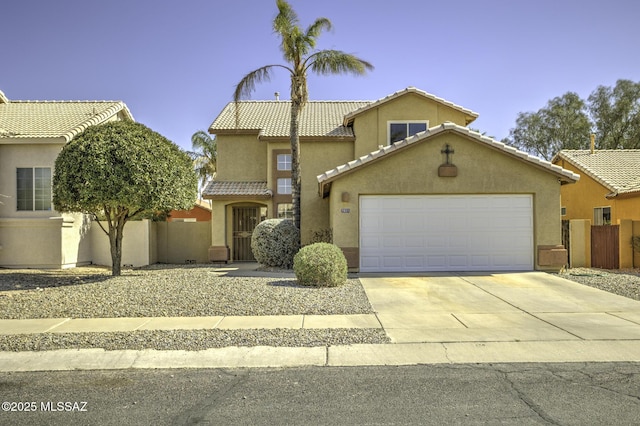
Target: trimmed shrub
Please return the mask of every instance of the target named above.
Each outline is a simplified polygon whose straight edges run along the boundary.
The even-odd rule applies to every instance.
[[[293,259],[299,248],[299,231],[290,219],[268,219],[258,224],[254,230],[252,235],[251,244],[252,251],[255,258],[262,265],[287,269],[291,269],[293,263]]]
[[[334,244],[324,243],[316,243],[304,247],[295,255],[293,267],[297,280],[301,285],[322,286],[327,286],[332,287],[341,285],[345,283],[347,279],[347,261],[341,249]]]

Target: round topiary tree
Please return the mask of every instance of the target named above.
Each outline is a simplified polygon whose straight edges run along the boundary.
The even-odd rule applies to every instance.
[[[290,219],[268,219],[258,224],[254,230],[252,235],[251,244],[252,251],[255,258],[258,262],[266,266],[290,269],[293,265],[293,259],[299,248],[300,235],[298,229]]]
[[[324,243],[316,243],[304,247],[294,256],[294,272],[298,281],[301,285],[324,286],[328,286],[332,287],[341,285],[345,283],[347,279],[347,261],[341,249],[334,244]]]
[[[114,121],[89,127],[64,147],[56,159],[53,180],[53,203],[59,212],[80,212],[89,214],[95,219],[102,218],[107,223],[96,222],[109,238],[112,263],[112,276],[121,275],[122,242],[124,226],[130,220],[161,211],[192,208],[197,195],[197,180],[190,157],[175,144],[158,133],[139,123],[128,121]]]

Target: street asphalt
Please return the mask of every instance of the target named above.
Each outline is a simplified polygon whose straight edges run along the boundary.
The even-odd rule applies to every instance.
[[[428,364],[552,362],[640,362],[640,302],[588,287],[542,272],[484,273],[457,273],[399,274],[359,274],[360,279],[375,313],[367,315],[309,315],[238,317],[48,319],[0,320],[0,334],[126,331],[155,329],[248,328],[383,328],[391,340],[390,344],[307,347],[231,347],[192,351],[74,349],[33,352],[0,352],[0,372],[148,368],[206,368],[405,365]],[[247,269],[233,266],[219,269],[221,274],[248,274]]]

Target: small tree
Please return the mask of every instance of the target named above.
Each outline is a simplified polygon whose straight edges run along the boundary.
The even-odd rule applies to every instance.
[[[121,265],[123,230],[128,221],[145,213],[177,209],[188,209],[193,206],[197,192],[197,180],[190,157],[166,138],[141,124],[127,121],[116,121],[90,127],[64,147],[56,160],[53,181],[53,203],[59,212],[82,212],[91,215],[94,219],[103,218],[107,223],[107,229],[98,221],[99,226],[109,237],[112,262],[112,276],[121,275]]]

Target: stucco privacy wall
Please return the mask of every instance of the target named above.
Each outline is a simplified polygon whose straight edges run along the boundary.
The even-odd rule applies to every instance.
[[[151,238],[155,231],[154,223],[146,219],[139,221],[130,221],[125,224],[124,231],[121,265],[131,265],[134,267],[140,267],[158,262],[153,256],[155,251],[152,247],[151,242],[156,240]],[[99,265],[112,266],[109,239],[98,224],[94,222],[91,227],[91,242],[93,258],[93,263]],[[107,230],[109,225],[105,222],[100,222]]]
[[[0,218],[0,266],[12,268],[26,267],[39,268],[61,268],[62,248],[60,243],[63,218],[22,219],[12,218],[8,219]],[[33,245],[32,241],[38,241],[37,245]]]
[[[183,264],[192,261],[199,263],[208,263],[208,251],[211,240],[211,229],[210,222],[160,222],[154,223],[155,229],[155,244],[152,244],[152,248],[157,246],[157,262],[164,263],[168,263]]]
[[[330,218],[335,244],[343,248],[359,248],[359,199],[360,195],[418,194],[533,194],[534,246],[561,244],[560,191],[560,184],[556,176],[457,133],[444,132],[409,146],[390,155],[384,156],[382,160],[373,162],[333,181],[330,196]],[[447,143],[455,152],[451,160],[458,168],[458,177],[438,177],[438,167],[446,161],[441,151]],[[343,192],[349,193],[349,202],[342,202]],[[540,269],[534,247],[536,269]],[[349,209],[349,213],[343,213],[341,209]]]

